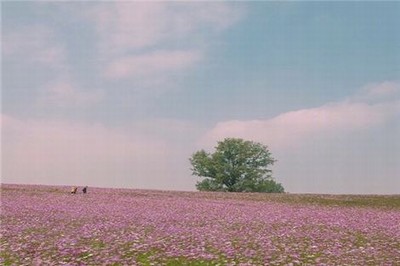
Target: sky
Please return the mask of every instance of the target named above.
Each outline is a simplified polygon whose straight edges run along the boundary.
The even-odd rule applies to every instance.
[[[191,174],[189,157],[200,148],[212,153],[217,142],[229,137],[242,138],[266,144],[276,161],[272,169],[274,178],[290,193],[377,194],[400,194],[400,2],[181,2],[94,2],[19,1],[1,3],[1,183],[64,185],[193,191],[199,178]]]

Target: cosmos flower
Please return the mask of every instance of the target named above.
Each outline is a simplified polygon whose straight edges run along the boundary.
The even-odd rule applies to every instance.
[[[1,188],[1,265],[185,265],[195,262],[201,265],[358,265],[400,265],[400,210],[396,208],[383,208],[319,204],[322,200],[316,196],[305,199],[295,195],[274,195],[189,192],[175,192],[92,188],[88,194],[70,195],[67,187],[32,186],[3,184]]]

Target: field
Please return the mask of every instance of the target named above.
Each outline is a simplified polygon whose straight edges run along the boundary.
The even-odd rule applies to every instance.
[[[1,184],[1,265],[234,265],[400,265],[400,196],[380,196],[268,194],[182,192],[89,188],[87,194],[69,194],[70,187],[37,186]]]

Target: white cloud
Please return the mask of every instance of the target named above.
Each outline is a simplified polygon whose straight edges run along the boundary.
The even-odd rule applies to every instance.
[[[218,123],[213,129],[208,132],[201,142],[205,144],[209,147],[211,143],[226,137],[238,137],[256,140],[264,143],[268,143],[271,147],[278,149],[292,147],[298,145],[303,141],[320,135],[327,136],[338,134],[346,134],[366,129],[377,126],[388,121],[400,113],[400,99],[393,97],[388,100],[375,102],[371,104],[364,102],[346,100],[341,102],[334,102],[315,108],[306,109],[284,113],[271,119],[261,120],[239,121],[226,121]],[[393,93],[396,91],[392,85],[388,91],[387,82],[383,84],[371,87],[364,95],[371,99],[371,96],[378,92],[389,91]]]
[[[225,121],[208,131],[194,123],[176,120],[148,120],[117,128],[108,127],[101,124],[86,124],[66,121],[24,120],[2,115],[2,182],[61,184],[70,184],[98,186],[177,189],[194,189],[195,178],[191,176],[188,159],[193,152],[201,148],[210,148],[225,137],[240,137],[262,142],[269,146],[273,155],[278,161],[274,168],[274,176],[289,192],[341,193],[395,193],[399,183],[398,176],[400,170],[398,165],[400,136],[393,124],[400,120],[400,102],[396,97],[371,104],[346,100],[318,107],[285,113],[271,119],[252,121]],[[378,85],[371,91],[379,91]],[[202,139],[200,143],[195,142]]]
[[[356,102],[379,103],[379,102],[392,101],[396,99],[400,99],[400,83],[394,82],[385,82],[378,84],[370,84],[364,87],[355,95],[349,98],[350,101]]]
[[[99,124],[87,124],[65,121],[51,120],[23,120],[4,115],[1,117],[2,135],[2,182],[18,183],[73,184],[82,185],[87,184],[93,186],[123,187],[179,189],[194,189],[194,179],[190,177],[188,161],[188,149],[191,150],[186,141],[177,137],[193,131],[193,125],[176,121],[157,121],[150,123],[121,128],[112,128]]]
[[[273,155],[278,161],[274,168],[274,176],[289,192],[330,193],[398,193],[400,168],[398,162],[400,155],[399,123],[400,119],[400,88],[398,83],[385,83],[370,85],[361,89],[359,93],[339,102],[334,102],[318,107],[284,113],[271,119],[242,121],[224,121],[219,123],[202,137],[198,143],[199,147],[210,149],[219,141],[227,137],[237,137],[257,141],[268,145]]]

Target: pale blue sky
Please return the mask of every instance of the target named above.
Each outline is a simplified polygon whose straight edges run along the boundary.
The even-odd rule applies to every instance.
[[[399,95],[400,91],[400,2],[207,2],[2,2],[2,182],[15,183],[76,184],[99,186],[193,190],[196,178],[190,176],[188,159],[193,152],[201,148],[211,149],[217,141],[227,137],[241,137],[261,142],[269,146],[278,162],[274,167],[274,176],[289,192],[340,193],[400,193]]]

